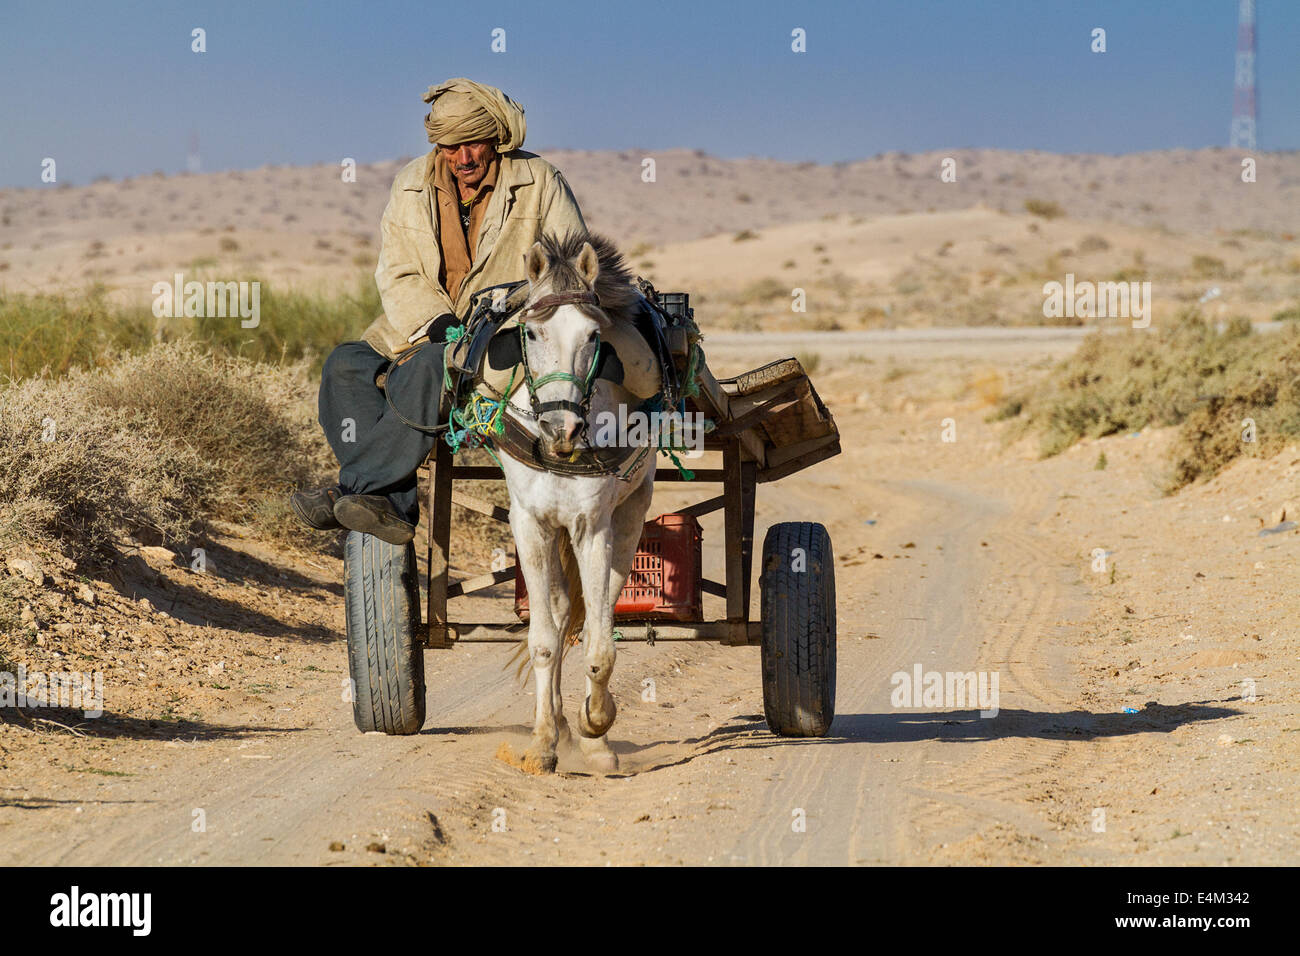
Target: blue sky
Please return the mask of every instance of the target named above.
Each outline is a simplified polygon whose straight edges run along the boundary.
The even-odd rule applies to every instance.
[[[461,74],[500,86],[527,108],[529,148],[631,149],[698,148],[722,156],[760,156],[829,162],[867,157],[883,151],[975,147],[1111,153],[1226,145],[1231,110],[1236,0],[861,0],[854,2],[538,2],[306,2],[299,0],[196,2],[0,0],[0,186],[38,185],[42,157],[56,158],[61,182],[183,170],[190,135],[197,132],[205,170],[391,158],[426,151],[420,94],[428,85]],[[1300,0],[1259,0],[1260,148],[1300,149]],[[1090,53],[1090,31],[1106,28],[1108,52]],[[190,52],[192,28],[207,30],[207,53]],[[807,30],[807,53],[791,53],[791,29]],[[506,53],[491,52],[491,30],[506,30]]]

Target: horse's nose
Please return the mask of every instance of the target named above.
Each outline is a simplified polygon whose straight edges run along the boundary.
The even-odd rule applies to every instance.
[[[574,444],[582,428],[582,419],[568,411],[541,416],[539,420],[539,427],[544,437],[562,450],[570,450]]]

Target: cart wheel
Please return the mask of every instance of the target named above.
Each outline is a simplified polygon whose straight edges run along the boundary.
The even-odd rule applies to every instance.
[[[762,641],[761,650],[764,708],[768,726],[777,735],[795,737],[824,737],[833,722],[836,679],[836,616],[833,551],[825,526],[810,522],[784,522],[771,526],[765,536],[760,580]]]
[[[353,705],[355,725],[363,732],[378,731],[392,735],[415,734],[421,729],[425,718],[425,691],[422,644],[419,632],[419,593],[414,546],[410,543],[397,547],[368,534],[348,532],[344,549],[344,582],[349,668],[353,686]]]

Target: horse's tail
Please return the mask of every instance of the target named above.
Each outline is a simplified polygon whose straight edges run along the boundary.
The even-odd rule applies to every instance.
[[[577,559],[567,530],[561,530],[559,544],[560,569],[565,578],[568,601],[568,612],[561,628],[561,633],[564,644],[568,646],[576,643],[585,623],[586,611]]]
[[[560,570],[564,578],[568,600],[568,609],[565,619],[561,622],[562,654],[567,654],[569,648],[577,643],[585,622],[586,612],[577,560],[567,529],[560,529],[558,540]],[[531,667],[531,658],[528,652],[528,640],[526,632],[519,642],[507,665],[517,661],[516,677],[523,681]],[[530,603],[535,610],[538,606],[535,601]],[[542,612],[549,613],[549,607],[545,607]]]

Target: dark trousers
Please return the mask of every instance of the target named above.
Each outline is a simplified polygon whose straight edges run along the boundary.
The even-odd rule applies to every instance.
[[[416,472],[439,438],[404,423],[403,418],[430,428],[437,424],[443,381],[443,344],[427,342],[401,355],[388,372],[384,391],[376,386],[376,377],[390,365],[389,360],[363,341],[343,343],[330,354],[323,366],[319,399],[319,423],[340,464],[339,486],[347,494],[385,495],[405,518],[415,524],[420,516]]]

